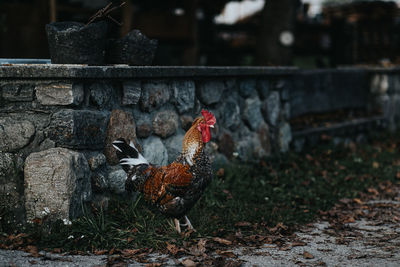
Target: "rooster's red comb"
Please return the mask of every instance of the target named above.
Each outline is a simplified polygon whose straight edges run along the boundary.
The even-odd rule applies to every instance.
[[[201,113],[203,116],[205,120],[207,125],[214,125],[216,123],[216,119],[214,115],[210,112],[204,109],[201,112]]]

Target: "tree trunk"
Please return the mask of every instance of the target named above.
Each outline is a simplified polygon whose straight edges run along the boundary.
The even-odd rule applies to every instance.
[[[281,43],[280,38],[281,32],[288,31],[294,35],[294,26],[296,10],[298,4],[298,0],[267,0],[261,14],[261,18],[257,46],[257,57],[256,61],[257,65],[292,65],[292,46],[286,46]]]

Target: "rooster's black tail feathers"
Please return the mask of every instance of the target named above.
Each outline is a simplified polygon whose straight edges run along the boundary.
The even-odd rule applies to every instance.
[[[140,154],[134,145],[132,141],[131,141],[129,145],[127,143],[123,138],[119,138],[112,143],[113,146],[116,150],[117,157],[119,158],[120,162],[120,164],[127,173],[132,167],[137,166],[143,164],[149,164],[147,160]]]

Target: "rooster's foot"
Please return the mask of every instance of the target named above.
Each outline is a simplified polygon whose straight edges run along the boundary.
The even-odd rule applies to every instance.
[[[179,220],[175,218],[174,221],[176,231],[180,234],[181,233],[181,229]]]
[[[188,217],[186,216],[184,216],[185,222],[185,224],[181,224],[181,226],[187,226],[188,229],[194,231],[196,231],[192,225]]]

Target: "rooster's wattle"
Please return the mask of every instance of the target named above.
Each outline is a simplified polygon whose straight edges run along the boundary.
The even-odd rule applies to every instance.
[[[136,191],[141,192],[146,200],[157,207],[160,212],[170,217],[174,218],[176,230],[180,232],[180,224],[179,220],[183,217],[189,229],[193,228],[186,214],[194,205],[201,196],[205,189],[212,179],[212,169],[209,159],[204,150],[205,145],[211,138],[210,127],[213,128],[216,120],[212,113],[203,109],[202,116],[195,119],[191,127],[186,133],[183,140],[182,154],[175,161],[166,166],[158,167],[151,164],[139,153],[132,142],[128,145],[123,138],[114,141],[113,145],[115,149],[121,165],[127,174],[127,178],[125,186],[127,191]]]

